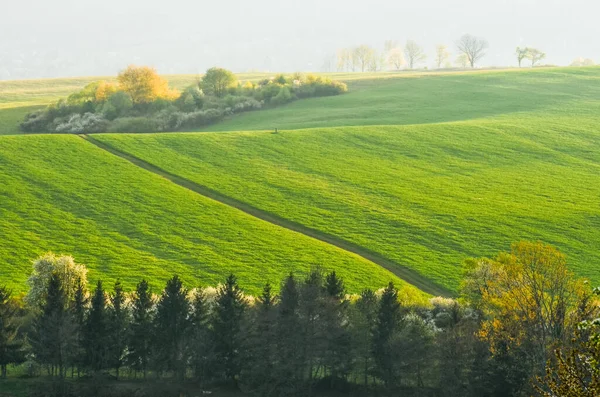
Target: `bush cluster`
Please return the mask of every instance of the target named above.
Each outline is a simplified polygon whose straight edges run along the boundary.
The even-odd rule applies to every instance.
[[[254,83],[238,81],[234,74],[224,69],[210,68],[199,83],[187,88],[180,93],[169,89],[165,80],[159,77],[153,69],[130,67],[118,76],[116,84],[101,81],[91,83],[82,90],[44,109],[28,114],[20,126],[24,132],[94,133],[101,132],[157,132],[199,128],[215,123],[234,114],[283,105],[298,99],[342,94],[348,90],[344,83],[313,75],[304,76],[298,73],[289,76],[280,75]]]

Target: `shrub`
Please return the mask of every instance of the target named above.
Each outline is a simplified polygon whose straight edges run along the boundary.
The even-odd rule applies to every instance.
[[[57,132],[72,133],[91,133],[106,132],[109,125],[109,121],[102,117],[102,115],[91,113],[85,113],[83,116],[79,114],[75,114],[70,117],[67,122],[62,123],[56,126],[55,131]]]
[[[273,98],[279,94],[282,86],[278,84],[273,83],[269,83],[269,84],[261,86],[260,88],[256,90],[254,95],[255,99],[269,103],[271,100]]]
[[[207,109],[185,114],[183,119],[179,128],[185,127],[186,128],[195,128],[204,126],[212,124],[222,119],[225,115],[225,111],[217,109]]]
[[[279,90],[278,94],[276,96],[271,99],[270,103],[274,105],[281,105],[290,102],[293,98],[289,88],[285,86],[282,86]]]
[[[160,129],[156,120],[146,117],[125,117],[114,120],[109,126],[108,130],[112,132],[159,132]]]
[[[20,125],[20,129],[25,132],[42,132],[49,131],[52,121],[49,117],[48,111],[44,110],[40,110],[27,114],[24,121]]]
[[[110,120],[127,115],[133,107],[133,103],[132,99],[130,95],[122,91],[118,91],[113,94],[109,96],[107,101],[103,104],[99,111],[104,115],[104,117]]]
[[[186,112],[190,112],[194,111],[203,107],[205,97],[202,91],[196,86],[192,86],[185,89],[181,95],[175,102],[176,106],[177,106],[182,110]]]

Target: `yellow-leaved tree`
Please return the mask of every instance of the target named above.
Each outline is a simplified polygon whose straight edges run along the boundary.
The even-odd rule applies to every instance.
[[[95,94],[95,102],[103,102],[107,100],[110,96],[118,91],[118,87],[116,84],[104,81],[100,81],[97,86]]]
[[[119,74],[117,78],[120,90],[124,91],[130,95],[134,104],[147,103],[151,102],[157,99],[166,99],[171,100],[177,98],[178,92],[169,88],[167,81],[158,75],[155,69],[144,66],[140,67],[131,65]]]
[[[479,337],[488,344],[492,357],[496,357],[514,382],[513,390],[522,392],[530,387],[529,379],[544,373],[545,364],[556,347],[568,344],[578,323],[595,315],[597,307],[590,298],[591,289],[584,280],[578,279],[568,270],[565,256],[553,247],[539,242],[520,242],[513,245],[510,253],[501,253],[494,259],[471,260],[469,270],[463,286],[463,292],[476,309],[481,313],[482,321],[479,333]]]

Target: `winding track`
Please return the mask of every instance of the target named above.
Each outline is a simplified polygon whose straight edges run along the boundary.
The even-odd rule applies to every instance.
[[[337,247],[360,256],[388,270],[400,278],[431,295],[449,297],[453,295],[450,291],[434,283],[413,270],[401,265],[370,250],[337,237],[283,218],[262,210],[179,176],[168,172],[131,154],[124,152],[108,144],[99,141],[88,135],[80,134],[79,136],[88,142],[112,154],[130,162],[135,165],[196,193],[208,198],[237,209],[247,214],[267,222],[310,237]]]

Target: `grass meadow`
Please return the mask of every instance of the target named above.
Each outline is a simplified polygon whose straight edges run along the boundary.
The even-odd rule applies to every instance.
[[[76,260],[89,266],[91,280],[103,279],[110,284],[119,278],[130,289],[142,278],[148,279],[157,291],[172,274],[179,274],[189,287],[200,285],[217,285],[231,272],[235,273],[248,293],[258,293],[266,281],[277,283],[291,271],[302,273],[316,266],[337,271],[345,280],[350,292],[358,292],[365,287],[379,288],[391,280],[404,285],[393,274],[362,258],[318,241],[256,219],[237,210],[198,195],[116,157],[75,136],[59,135],[2,136],[0,139],[0,256],[2,260],[0,284],[6,284],[16,292],[24,292],[33,258],[47,251],[74,255]],[[407,286],[405,293],[410,295],[417,290]]]
[[[519,239],[540,240],[555,245],[566,254],[574,272],[600,284],[600,204],[600,68],[542,68],[531,70],[423,73],[333,74],[349,84],[350,92],[341,96],[298,101],[282,107],[241,114],[208,128],[213,132],[153,134],[98,134],[94,139],[135,156],[166,171],[280,217],[369,249],[399,265],[410,268],[447,290],[458,291],[465,258],[495,255]],[[129,287],[144,275],[157,286],[175,272],[191,283],[215,284],[233,270],[250,293],[257,291],[266,279],[278,280],[291,269],[302,271],[319,264],[339,271],[353,293],[367,286],[378,287],[396,276],[368,261],[326,244],[270,224],[186,190],[71,135],[0,136],[0,256],[4,259],[0,281],[22,292],[32,258],[48,250],[71,254],[91,268],[91,278],[122,279]],[[0,134],[16,134],[24,110],[66,96],[95,78],[0,83]],[[172,85],[181,88],[194,82],[197,76],[169,76]],[[270,75],[249,74],[241,79],[259,79]]]
[[[600,242],[600,160],[598,127],[600,120],[600,68],[543,70],[399,79],[339,97],[301,101],[287,107],[244,115],[219,125],[224,128],[254,127],[253,120],[261,116],[263,124],[282,119],[281,125],[294,119],[331,125],[365,121],[402,124],[403,114],[416,123],[410,125],[319,128],[292,131],[188,134],[99,135],[95,138],[173,173],[277,215],[339,237],[379,253],[398,264],[409,267],[446,288],[456,291],[460,283],[464,258],[494,255],[519,239],[538,240],[553,244],[567,254],[573,270],[600,283],[598,246]],[[437,94],[441,86],[446,97]],[[441,122],[461,118],[466,120]]]

